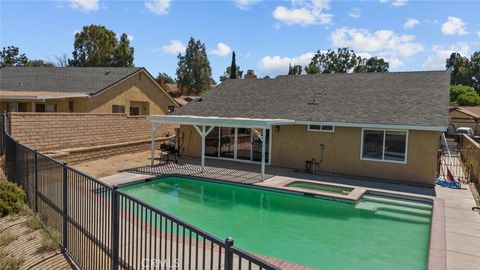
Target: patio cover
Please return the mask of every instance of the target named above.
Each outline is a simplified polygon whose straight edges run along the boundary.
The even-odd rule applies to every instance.
[[[194,127],[201,137],[201,164],[202,172],[204,171],[205,163],[205,137],[212,131],[214,127],[237,127],[257,129],[262,129],[263,131],[261,136],[257,134],[257,136],[262,142],[262,154],[261,167],[262,181],[265,174],[265,138],[266,130],[275,125],[283,125],[294,124],[296,120],[280,119],[265,119],[243,118],[220,117],[208,116],[178,115],[154,115],[146,117],[152,124],[151,160],[151,165],[154,166],[155,140],[155,134],[160,124],[170,124],[191,125]]]

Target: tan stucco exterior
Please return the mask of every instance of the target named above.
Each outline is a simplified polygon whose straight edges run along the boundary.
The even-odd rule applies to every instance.
[[[437,168],[437,152],[440,136],[440,132],[409,130],[408,135],[407,160],[406,164],[365,160],[360,159],[362,128],[335,127],[334,132],[324,132],[308,131],[307,125],[291,125],[289,126],[281,126],[279,132],[272,128],[271,165],[275,166],[299,169],[304,169],[306,160],[316,159],[317,161],[321,160],[320,144],[325,144],[323,161],[317,170],[321,172],[372,178],[377,178],[382,181],[409,183],[433,186]],[[181,148],[184,154],[199,157],[201,144],[199,134],[190,126],[182,126],[183,140]]]
[[[60,99],[50,99],[45,101],[25,100],[9,100],[8,102],[13,102],[26,103],[28,112],[34,111],[35,103],[56,104],[56,112],[102,113],[112,113],[112,105],[118,105],[125,106],[125,113],[129,114],[131,107],[139,107],[139,115],[147,115],[151,114],[160,115],[168,114],[168,106],[177,106],[173,99],[155,83],[155,82],[144,69],[139,72],[134,74],[128,78],[116,84],[96,95],[91,97],[66,98]],[[0,103],[0,110],[5,112],[7,108],[7,101],[3,100]],[[70,111],[70,105],[73,105],[73,111]]]

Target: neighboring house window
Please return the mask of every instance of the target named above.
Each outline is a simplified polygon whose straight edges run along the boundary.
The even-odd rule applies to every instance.
[[[130,107],[130,115],[133,116],[138,116],[140,113],[139,107]]]
[[[7,111],[12,112],[27,112],[27,105],[26,103],[22,103],[11,102],[7,103]]]
[[[74,110],[74,104],[72,100],[70,100],[68,104],[69,108],[69,112],[73,112]]]
[[[363,129],[362,132],[362,140],[361,159],[406,163],[407,155],[408,131],[384,130]]]
[[[57,110],[57,105],[55,104],[48,104],[42,103],[38,104],[39,103],[35,104],[35,111],[38,112],[56,112]]]
[[[112,105],[112,113],[125,113],[125,106],[121,105]]]
[[[334,126],[330,125],[308,125],[308,131],[312,131],[327,132],[334,132]]]

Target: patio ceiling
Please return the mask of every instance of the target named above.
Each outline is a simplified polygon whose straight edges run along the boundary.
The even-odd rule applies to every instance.
[[[284,125],[293,124],[296,122],[294,120],[282,119],[265,119],[243,118],[218,117],[208,116],[179,115],[151,115],[146,118],[154,124],[175,124],[188,125],[211,126],[234,127],[257,128],[270,128],[275,125]]]

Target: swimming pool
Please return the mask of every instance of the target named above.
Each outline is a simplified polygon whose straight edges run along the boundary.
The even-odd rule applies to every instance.
[[[344,195],[348,195],[353,189],[353,188],[344,187],[328,185],[323,184],[315,183],[300,181],[295,181],[286,185],[286,187],[291,187],[298,188],[309,191],[307,190],[322,191],[332,193]]]
[[[156,180],[122,187],[122,191],[174,215],[222,239],[232,235],[237,246],[250,252],[320,269],[427,269],[432,207],[430,203],[413,201],[374,195],[366,195],[356,204],[263,189],[180,177],[165,177]]]

